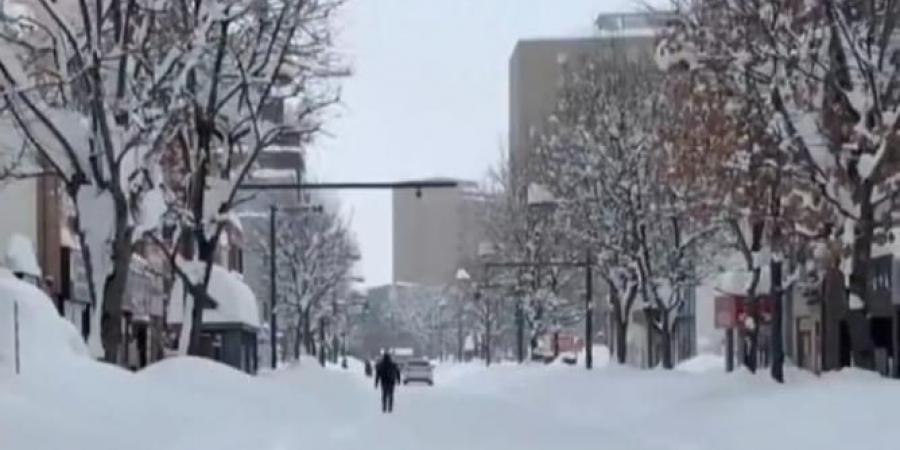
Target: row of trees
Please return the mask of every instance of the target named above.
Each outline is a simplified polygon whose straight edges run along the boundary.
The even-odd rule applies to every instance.
[[[721,122],[733,124],[723,130],[736,138],[734,144],[711,149],[727,168],[734,168],[734,192],[742,194],[727,219],[749,221],[750,232],[741,240],[755,279],[748,289],[751,297],[760,272],[767,265],[772,277],[771,294],[775,300],[774,328],[781,329],[781,296],[787,281],[783,273],[786,257],[812,253],[808,249],[823,248],[828,263],[841,269],[846,277],[851,311],[871,310],[873,248],[891,238],[896,219],[899,168],[896,155],[900,141],[900,7],[896,1],[840,2],[821,0],[801,3],[769,0],[754,3],[706,1],[679,5],[680,19],[664,39],[659,58],[665,69],[683,71],[688,81],[684,89],[691,98],[702,98],[696,108],[714,110]],[[780,333],[774,333],[772,376],[781,382],[783,353]],[[853,348],[864,348],[867,344],[856,342]]]
[[[305,143],[317,136],[325,110],[338,99],[329,79],[342,69],[331,48],[332,17],[340,0],[7,0],[2,14],[0,53],[0,124],[8,141],[4,151],[21,150],[27,157],[20,171],[43,171],[59,182],[74,223],[88,277],[88,288],[94,309],[89,343],[93,352],[111,362],[119,358],[123,298],[135,243],[145,239],[166,254],[172,271],[182,280],[192,298],[188,352],[198,352],[202,308],[213,301],[206,295],[217,247],[240,199],[237,189],[253,168],[258,155],[284,132],[298,132]],[[298,107],[282,121],[271,121],[264,111],[289,99]],[[204,270],[194,270],[198,261]]]
[[[345,343],[353,321],[366,303],[354,290],[354,265],[359,258],[359,250],[348,224],[332,206],[305,204],[293,209],[287,208],[276,215],[275,257],[277,294],[275,309],[279,330],[285,335],[282,359],[299,358],[302,350],[311,355],[319,355],[323,363],[327,353],[334,358]],[[268,227],[247,228],[251,248],[268,262],[272,251]],[[273,197],[281,205],[297,204],[292,193]],[[267,272],[263,279],[268,284],[271,275]]]
[[[872,286],[870,264],[873,247],[889,239],[895,225],[899,167],[896,154],[900,140],[900,12],[897,1],[854,2],[761,0],[756,2],[704,1],[679,3],[670,28],[663,32],[655,55],[636,55],[612,41],[590,58],[567,65],[558,104],[521,169],[525,179],[537,181],[556,199],[554,210],[541,214],[544,225],[528,218],[534,211],[527,201],[529,187],[506,180],[498,216],[491,218],[496,246],[505,259],[577,259],[586,248],[594,260],[596,276],[605,281],[615,336],[626,336],[633,308],[642,308],[662,342],[662,366],[673,366],[671,335],[687,291],[723,261],[709,258],[723,248],[739,257],[744,282],[739,286],[751,304],[765,294],[775,299],[771,328],[781,330],[781,298],[786,288],[805,275],[808,260],[843,269],[848,279],[850,308],[865,310]],[[783,351],[780,331],[772,337],[773,377],[782,382]],[[534,293],[547,286],[556,290],[551,274],[533,275],[518,287]],[[751,352],[755,353],[760,320],[758,307],[745,325]],[[617,338],[615,352],[620,363],[627,359],[625,341]],[[763,271],[768,271],[770,283],[763,285]],[[754,370],[755,357],[746,362]]]

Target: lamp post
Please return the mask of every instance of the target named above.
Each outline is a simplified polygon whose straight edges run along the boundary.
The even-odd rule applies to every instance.
[[[270,276],[270,325],[271,368],[276,370],[277,364],[277,318],[275,309],[277,302],[276,262],[276,221],[277,207],[273,204],[270,208],[269,250]]]
[[[593,260],[589,249],[586,249],[584,261],[532,261],[530,257],[527,261],[518,262],[514,261],[500,262],[484,262],[485,272],[491,267],[582,267],[585,271],[585,298],[584,311],[585,333],[585,369],[592,369],[593,361]],[[545,207],[553,208],[559,204],[552,194],[544,187],[536,183],[532,183],[527,189],[527,204],[530,209]],[[520,360],[524,359],[522,346],[524,342],[523,330],[524,326],[524,317],[521,318],[518,341],[520,346],[519,353]],[[519,321],[518,315],[523,313],[520,308],[517,312],[517,321]]]
[[[457,318],[457,362],[463,361],[464,344],[463,321],[464,293],[463,289],[460,289],[460,298],[458,299]],[[461,286],[465,285],[471,281],[471,277],[464,268],[459,268],[456,274],[457,283]]]

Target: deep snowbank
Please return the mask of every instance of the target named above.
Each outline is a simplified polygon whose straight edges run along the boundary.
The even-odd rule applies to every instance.
[[[25,373],[35,370],[44,370],[48,365],[52,366],[59,359],[87,359],[87,350],[82,339],[75,328],[67,321],[60,317],[49,297],[36,287],[14,277],[4,269],[0,269],[0,332],[0,377],[15,372],[16,344],[16,324],[15,309],[18,308],[18,354],[21,372]]]
[[[81,358],[60,359],[55,369],[0,379],[0,447],[4,450],[122,450],[235,450],[330,449],[353,450],[493,450],[511,448],[519,450],[670,449],[711,450],[784,450],[893,449],[900,436],[891,414],[900,402],[900,384],[868,373],[849,370],[821,377],[789,369],[787,385],[775,385],[766,374],[641,370],[612,366],[586,372],[581,366],[530,364],[500,364],[487,368],[480,364],[439,364],[436,370],[436,386],[399,386],[396,413],[388,417],[379,413],[377,392],[355,363],[352,371],[333,366],[322,368],[312,358],[253,378],[217,363],[195,358],[176,358],[157,363],[136,374]]]
[[[718,371],[724,370],[725,364],[724,356],[720,355],[708,354],[704,353],[695,356],[678,364],[675,370],[692,373],[700,373]]]

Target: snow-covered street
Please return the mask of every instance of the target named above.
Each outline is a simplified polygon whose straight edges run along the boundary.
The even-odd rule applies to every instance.
[[[851,439],[856,449],[889,449],[900,437],[891,413],[900,402],[900,386],[867,373],[847,371],[820,379],[794,371],[787,386],[777,386],[761,375],[649,371],[607,367],[591,372],[567,366],[519,366],[439,365],[436,387],[412,386],[399,388],[395,414],[382,415],[372,382],[358,370],[322,369],[307,359],[303,365],[252,378],[216,363],[192,358],[171,359],[134,374],[84,361],[41,376],[5,377],[0,383],[0,448],[5,450],[114,449],[158,450],[413,449],[805,449],[824,450],[846,448],[850,430],[857,436],[875,436],[868,440]]]

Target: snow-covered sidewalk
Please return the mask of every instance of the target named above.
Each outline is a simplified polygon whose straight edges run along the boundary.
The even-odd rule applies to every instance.
[[[52,376],[4,377],[0,383],[0,446],[3,450],[234,449],[341,449],[350,450],[515,449],[519,450],[582,449],[844,449],[890,449],[900,438],[891,414],[900,402],[900,384],[854,370],[819,378],[793,371],[788,385],[777,386],[761,375],[644,371],[609,366],[590,372],[571,367],[501,365],[487,369],[475,365],[439,366],[436,387],[414,386],[399,388],[396,413],[382,416],[372,381],[356,371],[324,370],[310,363],[253,378],[207,360],[184,358],[165,361],[136,374],[88,362],[68,363]]]

